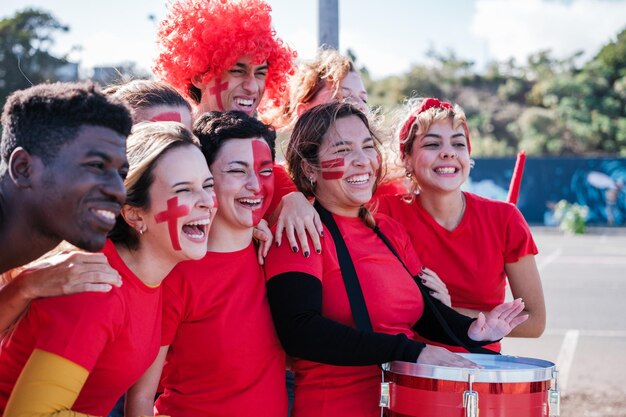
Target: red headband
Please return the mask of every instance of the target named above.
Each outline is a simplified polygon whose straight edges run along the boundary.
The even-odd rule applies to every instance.
[[[405,123],[402,128],[399,135],[400,147],[400,151],[403,157],[405,153],[405,144],[408,139],[408,136],[416,119],[417,115],[431,108],[448,109],[453,109],[453,106],[448,102],[443,102],[435,98],[425,98],[420,106],[409,118]],[[471,153],[471,149],[469,131],[466,123],[463,124],[467,141],[468,153]]]

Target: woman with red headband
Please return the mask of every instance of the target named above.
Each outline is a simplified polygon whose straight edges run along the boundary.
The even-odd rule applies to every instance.
[[[463,345],[474,351],[484,344],[503,336],[526,319],[521,299],[502,304],[473,320],[434,300],[416,277],[422,265],[401,225],[386,215],[372,215],[365,207],[370,201],[380,178],[380,144],[366,116],[354,106],[344,103],[333,102],[314,107],[303,114],[296,123],[286,155],[292,177],[299,190],[308,197],[315,197],[315,206],[325,226],[321,253],[306,259],[284,245],[270,250],[265,265],[268,298],[277,333],[286,352],[294,357],[296,384],[293,417],[365,417],[379,416],[380,364],[396,360],[447,366],[472,367],[472,362],[443,348],[413,341],[414,331],[418,331],[436,340]]]
[[[467,180],[473,162],[470,158],[471,147],[470,136],[464,112],[460,107],[434,98],[427,98],[418,103],[399,131],[400,151],[407,175],[412,180],[413,192],[404,196],[381,196],[377,211],[391,216],[406,227],[417,254],[428,268],[423,271],[421,278],[434,297],[465,315],[476,317],[480,311],[487,311],[504,301],[507,276],[513,297],[523,299],[529,319],[513,331],[509,336],[528,337],[539,337],[545,328],[545,306],[541,282],[535,259],[537,249],[528,226],[522,215],[514,205],[481,197],[461,190],[461,185]],[[500,351],[499,343],[488,347]]]

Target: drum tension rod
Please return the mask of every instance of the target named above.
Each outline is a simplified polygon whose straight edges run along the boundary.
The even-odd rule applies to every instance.
[[[560,393],[558,389],[558,376],[559,372],[556,370],[552,370],[552,377],[553,383],[548,390],[548,405],[549,417],[560,417]]]
[[[478,417],[478,392],[473,390],[474,375],[471,371],[468,375],[469,390],[465,391],[463,395],[463,406],[465,410],[465,417]]]
[[[382,380],[380,388],[380,394],[379,407],[381,407],[381,416],[384,408],[390,408],[390,386],[391,382],[385,382],[385,373],[383,368],[382,373]]]

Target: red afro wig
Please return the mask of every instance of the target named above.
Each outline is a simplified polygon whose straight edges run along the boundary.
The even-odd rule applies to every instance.
[[[167,16],[160,24],[157,42],[160,50],[153,69],[157,76],[189,97],[196,102],[200,99],[192,94],[193,85],[190,79],[201,74],[205,83],[229,70],[241,56],[250,56],[255,65],[267,61],[268,69],[265,94],[261,106],[267,101],[277,106],[284,95],[288,77],[293,74],[296,53],[278,38],[271,25],[271,7],[262,0],[176,0],[170,4]]]

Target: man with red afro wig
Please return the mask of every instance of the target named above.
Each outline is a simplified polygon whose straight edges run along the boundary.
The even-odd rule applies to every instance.
[[[252,117],[264,98],[275,104],[283,97],[287,79],[293,72],[293,63],[296,53],[277,38],[271,25],[270,6],[261,0],[178,0],[171,3],[166,17],[160,24],[157,41],[160,51],[153,70],[157,76],[183,93],[197,105],[196,113],[201,114],[208,111],[223,111],[240,110]]]

